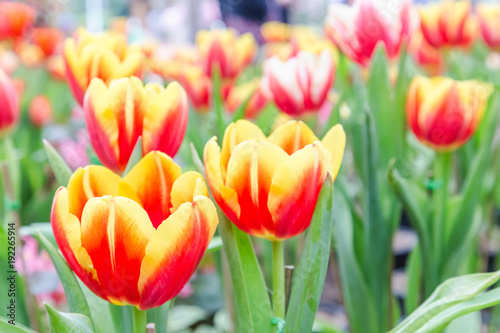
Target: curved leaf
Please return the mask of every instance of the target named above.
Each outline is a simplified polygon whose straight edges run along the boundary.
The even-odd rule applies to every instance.
[[[49,319],[49,325],[51,333],[93,333],[92,324],[89,318],[81,314],[71,313],[63,313],[56,310],[46,303],[45,305]]]
[[[67,186],[68,182],[72,175],[72,171],[61,156],[47,140],[43,139],[43,143],[45,150],[47,154],[48,160],[53,172],[59,186]]]

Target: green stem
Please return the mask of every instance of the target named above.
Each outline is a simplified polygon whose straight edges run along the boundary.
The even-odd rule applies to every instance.
[[[434,165],[434,181],[438,183],[433,195],[434,213],[432,224],[432,245],[434,259],[433,261],[433,268],[429,267],[432,275],[432,282],[426,288],[426,294],[429,295],[440,282],[440,275],[439,270],[442,265],[443,258],[441,256],[446,248],[447,236],[446,224],[447,216],[446,209],[448,201],[448,184],[450,176],[451,162],[451,153],[437,153]]]
[[[146,311],[139,310],[137,307],[133,307],[133,333],[145,333],[146,331],[147,319],[146,315]]]
[[[284,260],[284,247],[282,241],[275,241],[271,244],[273,244],[273,311],[274,317],[285,318],[285,283]]]

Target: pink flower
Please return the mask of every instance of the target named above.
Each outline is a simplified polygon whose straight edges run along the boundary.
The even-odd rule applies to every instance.
[[[334,80],[335,69],[332,57],[329,51],[327,49],[318,55],[304,51],[300,51],[296,57],[291,58],[284,62],[275,56],[269,59],[264,62],[264,75],[262,81],[262,89],[269,99],[273,100],[277,107],[282,111],[292,116],[298,116],[308,112],[315,112],[320,109],[325,100]]]
[[[405,39],[409,40],[414,29],[417,25],[419,15],[412,9],[410,0],[385,1],[381,0],[357,0],[352,7],[342,4],[335,4],[330,6],[327,18],[325,22],[325,29],[327,34],[350,59],[363,66],[368,66],[377,44],[382,43],[390,60],[399,56],[402,43]]]

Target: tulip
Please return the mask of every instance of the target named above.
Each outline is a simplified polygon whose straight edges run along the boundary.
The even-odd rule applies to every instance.
[[[102,79],[93,79],[86,93],[83,106],[84,114],[92,146],[103,165],[115,171],[119,172],[125,169],[138,138],[142,135],[142,149],[144,155],[154,150],[159,150],[171,156],[175,155],[181,144],[187,127],[188,113],[188,103],[185,91],[177,82],[171,82],[165,90],[161,85],[151,83],[143,86],[141,80],[135,77],[114,80],[107,86]]]
[[[200,66],[184,64],[181,69],[178,75],[178,80],[186,90],[187,94],[189,97],[195,110],[203,113],[209,111],[212,93],[212,80],[207,76],[205,74]]]
[[[218,145],[215,137],[208,141],[204,150],[204,165],[208,183],[215,200],[228,218],[241,230],[254,236],[274,241],[281,241],[295,236],[307,229],[310,224],[312,216],[321,187],[329,171],[334,179],[339,171],[345,145],[345,134],[340,124],[333,127],[320,142],[308,126],[300,121],[291,121],[279,127],[267,138],[257,126],[246,120],[240,120],[229,125],[225,132],[221,149]]]
[[[257,51],[257,46],[254,38],[251,33],[246,33],[238,37],[233,29],[227,29],[225,30],[216,30],[210,31],[202,30],[197,33],[196,38],[197,45],[200,53],[201,61],[202,65],[207,76],[212,77],[212,71],[217,67],[223,79],[232,79],[238,75],[253,59]]]
[[[485,42],[489,47],[496,50],[500,50],[500,4],[496,3],[485,3],[481,2],[476,5],[476,16],[478,20],[480,31]]]
[[[438,49],[436,49],[429,44],[423,36],[424,35],[419,31],[414,34],[410,43],[408,47],[408,51],[412,56],[416,62],[425,69],[432,75],[436,75],[440,74],[443,70],[444,64],[442,54]]]
[[[368,65],[378,44],[383,45],[389,59],[394,59],[398,57],[404,40],[410,40],[416,21],[411,8],[411,1],[405,0],[388,2],[380,0],[357,0],[352,7],[342,4],[335,4],[330,6],[325,24],[325,29],[327,34],[341,50],[345,54],[352,60],[365,67]]]
[[[229,92],[226,101],[226,106],[229,112],[234,113],[248,98],[247,104],[244,111],[245,118],[254,118],[263,110],[266,105],[268,100],[263,92],[261,87],[260,80],[257,79],[232,88]]]
[[[409,127],[420,141],[437,151],[452,151],[465,144],[475,132],[484,114],[489,96],[493,91],[492,85],[473,80],[467,81],[457,81],[444,77],[436,77],[428,78],[419,76],[413,79],[408,92],[406,109]]]
[[[20,113],[19,100],[19,94],[12,80],[0,69],[0,139],[6,136],[17,124],[19,120]]]
[[[64,61],[62,56],[60,55],[55,55],[48,58],[46,64],[46,68],[47,70],[53,79],[64,81],[66,77],[65,74]]]
[[[264,43],[285,42],[289,40],[291,34],[292,28],[291,26],[285,23],[272,21],[265,23],[261,25],[260,30]]]
[[[102,298],[116,305],[132,305],[142,310],[160,306],[177,295],[196,269],[215,231],[218,221],[215,206],[208,197],[206,185],[201,175],[195,172],[181,173],[180,167],[166,154],[156,151],[148,154],[122,179],[107,168],[100,166],[88,166],[75,172],[71,178],[67,187],[60,187],[54,197],[51,213],[51,223],[56,241],[69,266],[89,289]]]
[[[301,50],[310,52],[318,55],[325,50],[328,50],[332,56],[335,64],[338,62],[338,51],[334,44],[329,40],[317,34],[314,30],[309,27],[303,26],[296,26],[293,30],[290,40],[293,50],[292,55],[298,54]]]
[[[37,127],[41,127],[45,126],[51,122],[53,118],[53,113],[52,106],[50,100],[46,97],[42,95],[39,95],[34,97],[30,104],[28,112],[29,118],[32,124]]]
[[[35,28],[32,33],[31,38],[34,44],[40,47],[46,57],[53,55],[57,50],[62,41],[63,35],[61,31],[57,29],[53,28]]]
[[[0,1],[0,40],[5,39],[17,39],[23,36],[26,32],[33,24],[36,13],[34,9],[22,2]]]
[[[83,97],[88,86],[93,78],[99,78],[108,83],[114,79],[134,76],[141,76],[142,70],[143,53],[138,47],[128,47],[124,36],[120,35],[107,33],[100,35],[92,35],[88,33],[83,29],[79,29],[73,38],[67,39],[64,44],[64,56],[67,82],[75,98],[80,105],[83,105]]]
[[[471,10],[471,1],[447,1],[430,4],[419,8],[419,12],[422,32],[425,38],[430,45],[436,48],[457,46],[466,47],[470,45],[474,38],[476,31],[476,24],[472,17]]]
[[[296,57],[290,59],[285,62],[276,57],[270,58],[264,62],[264,75],[262,81],[262,88],[264,91],[280,110],[292,116],[299,116],[307,112],[318,111],[326,99],[329,90],[333,83],[335,71],[332,56],[328,50],[324,50],[321,54],[316,56],[312,53],[304,51],[300,51]]]

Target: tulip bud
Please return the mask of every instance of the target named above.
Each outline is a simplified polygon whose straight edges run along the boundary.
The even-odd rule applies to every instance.
[[[299,116],[305,113],[318,111],[326,99],[328,92],[331,87],[334,80],[335,70],[332,56],[328,50],[324,50],[321,54],[317,56],[309,52],[302,51],[295,57],[284,62],[276,57],[268,59],[264,62],[264,75],[262,81],[262,88],[264,92],[276,105],[280,110],[292,116]]]
[[[7,135],[17,124],[19,120],[20,113],[19,102],[19,94],[12,80],[0,69],[0,139]]]
[[[421,142],[438,151],[452,151],[466,143],[475,132],[484,114],[489,97],[493,91],[493,85],[472,80],[468,81],[457,81],[444,77],[415,77],[409,88],[406,107],[408,124],[415,135]]]
[[[142,147],[144,155],[154,150],[159,150],[173,157],[180,147],[187,127],[188,111],[188,103],[185,91],[177,82],[172,82],[165,88],[157,84],[150,83],[144,86],[141,80],[135,77],[114,80],[107,86],[102,79],[93,79],[86,93],[83,106],[84,114],[92,145],[101,162],[110,169],[119,172],[124,171],[138,138],[142,136]]]
[[[479,26],[484,42],[492,49],[496,50],[500,50],[500,4],[496,3],[487,3],[481,2],[476,5],[476,16],[478,20]]]
[[[31,102],[29,108],[29,118],[32,124],[37,127],[41,127],[45,126],[51,122],[53,118],[53,112],[51,104],[49,99],[42,95],[37,95]]]

